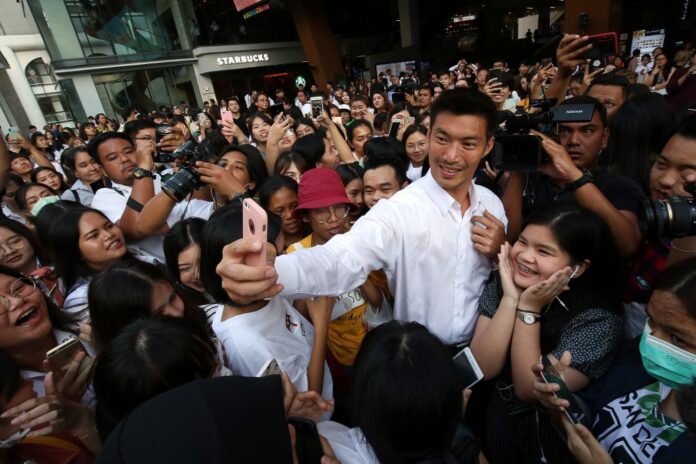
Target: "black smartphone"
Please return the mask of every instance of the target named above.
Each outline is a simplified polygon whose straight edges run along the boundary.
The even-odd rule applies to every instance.
[[[269,106],[268,110],[271,117],[275,119],[276,116],[284,111],[283,105],[284,104],[281,103]]]
[[[389,132],[388,136],[392,138],[396,139],[402,120],[400,119],[392,119],[392,120],[390,124]]]
[[[320,464],[324,453],[315,423],[310,420],[292,417],[290,417],[287,422],[294,426],[296,434],[296,444],[295,449],[299,464]]]
[[[560,386],[559,391],[553,393],[555,397],[568,401],[569,407],[565,408],[565,414],[572,423],[575,424],[581,423],[580,419],[582,416],[582,410],[575,400],[574,396],[567,386],[558,372],[546,355],[541,357],[541,363],[545,366],[540,376],[545,383],[554,383]]]
[[[170,134],[172,131],[172,126],[168,124],[160,124],[156,126],[156,143],[159,143],[164,136]]]

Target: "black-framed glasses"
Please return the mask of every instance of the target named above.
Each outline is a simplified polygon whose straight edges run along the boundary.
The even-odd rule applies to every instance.
[[[36,283],[31,278],[25,277],[21,277],[16,279],[11,283],[9,292],[4,292],[0,293],[0,315],[3,315],[9,312],[11,303],[9,299],[10,297],[15,298],[27,298],[35,292],[36,288]]]

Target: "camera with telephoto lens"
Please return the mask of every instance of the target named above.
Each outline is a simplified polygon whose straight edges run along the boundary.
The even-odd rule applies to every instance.
[[[544,99],[542,100],[533,100],[529,105],[535,108],[539,108],[540,112],[530,113],[513,113],[506,111],[498,111],[498,118],[499,129],[495,132],[495,146],[492,153],[493,168],[500,171],[536,171],[540,165],[546,161],[547,157],[541,147],[541,138],[529,134],[530,129],[535,129],[546,134],[548,126],[553,123],[566,123],[588,122],[592,120],[594,109],[594,104],[575,104],[561,105],[552,110],[557,99]]]
[[[665,199],[655,200],[644,200],[638,217],[640,229],[643,236],[647,238],[653,238],[667,236],[676,238],[696,235],[696,198],[690,197],[670,196]],[[690,194],[696,196],[696,183],[689,183],[685,188]]]
[[[199,190],[206,185],[201,179],[200,175],[195,168],[196,161],[205,161],[205,155],[200,153],[196,142],[192,141],[188,141],[180,146],[176,151],[172,153],[175,159],[180,160],[180,170],[166,181],[162,186],[162,190],[171,198],[176,202],[180,202],[195,190]]]

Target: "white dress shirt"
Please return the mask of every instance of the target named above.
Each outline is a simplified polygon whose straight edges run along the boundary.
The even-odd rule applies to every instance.
[[[128,199],[132,191],[132,187],[113,182],[111,188],[102,188],[97,191],[92,201],[91,207],[100,211],[113,223],[117,223],[121,218],[125,210]],[[179,220],[191,217],[197,217],[207,220],[212,213],[214,203],[195,199],[177,203],[172,210],[167,219],[167,223],[170,228]],[[151,258],[161,263],[165,262],[163,247],[163,237],[160,233],[146,237],[141,241],[127,243],[128,250],[142,261],[154,262]],[[158,175],[153,179],[155,195],[161,191],[161,183]]]
[[[502,203],[493,193],[484,187],[472,183],[469,190],[470,206],[462,216],[460,204],[436,183],[430,170],[426,175],[386,201],[380,201],[345,234],[337,235],[324,245],[278,257],[275,263],[280,283],[284,285],[283,297],[298,298],[314,295],[339,295],[357,287],[367,280],[367,273],[382,268],[386,273],[390,290],[395,298],[394,319],[420,322],[446,343],[453,344],[471,340],[477,315],[478,300],[491,269],[490,259],[475,250],[471,237],[472,215],[481,215],[487,210],[507,225]]]

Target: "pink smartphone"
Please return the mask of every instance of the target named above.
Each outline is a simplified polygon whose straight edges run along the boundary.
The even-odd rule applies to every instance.
[[[225,121],[233,122],[233,117],[231,112],[230,111],[223,108],[221,108],[220,111],[221,118],[224,122]]]
[[[252,199],[245,199],[242,206],[243,210],[243,238],[249,240],[255,240],[259,241],[264,245],[259,252],[246,255],[244,261],[246,265],[257,266],[266,265],[266,250],[268,219],[267,212]]]

